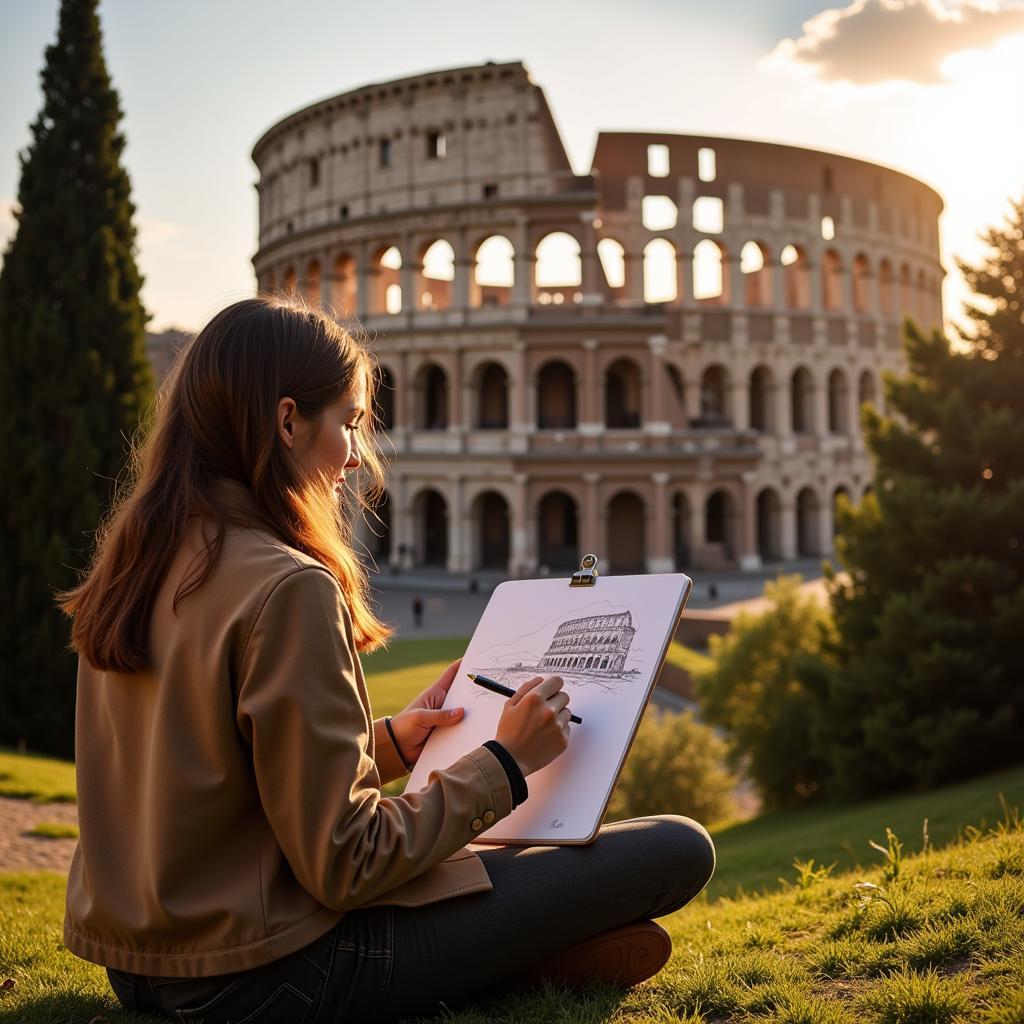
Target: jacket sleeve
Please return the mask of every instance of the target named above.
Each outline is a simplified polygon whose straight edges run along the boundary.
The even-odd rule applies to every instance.
[[[268,821],[300,884],[326,907],[343,912],[376,898],[438,864],[476,838],[481,830],[511,813],[511,791],[505,771],[491,750],[478,746],[445,770],[431,772],[425,789],[393,798],[381,797],[380,777],[373,755],[374,728],[365,691],[351,658],[349,613],[336,579],[323,568],[299,568],[275,586],[261,609],[239,663],[237,725],[251,746],[256,782]]]

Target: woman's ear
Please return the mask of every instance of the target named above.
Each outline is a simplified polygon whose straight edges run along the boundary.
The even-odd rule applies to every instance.
[[[295,441],[295,425],[296,403],[290,397],[285,397],[279,400],[277,408],[277,430],[279,437],[288,449],[292,449]]]

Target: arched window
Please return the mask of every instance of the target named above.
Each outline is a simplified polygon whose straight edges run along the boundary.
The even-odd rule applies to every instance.
[[[403,300],[400,279],[402,256],[396,245],[379,250],[370,267],[375,279],[371,312],[395,314],[402,312]]]
[[[508,429],[508,376],[503,366],[495,362],[488,362],[479,372],[475,389],[478,403],[477,416],[477,427],[481,429]]]
[[[626,286],[625,255],[623,246],[613,238],[602,238],[597,244],[598,255],[608,288],[613,298],[624,298]]]
[[[842,279],[842,268],[840,256],[837,251],[830,249],[824,252],[822,263],[823,287],[823,303],[826,310],[835,311],[843,310]]]
[[[308,265],[305,273],[302,291],[307,302],[312,305],[319,305],[320,299],[321,279],[322,275],[320,261],[312,260]]]
[[[476,251],[470,301],[473,307],[495,308],[509,305],[514,281],[514,250],[512,244],[506,237],[499,235],[492,235],[482,241]]]
[[[744,281],[745,304],[750,307],[764,307],[772,305],[772,288],[770,264],[766,247],[755,241],[748,241],[740,251],[740,266]]]
[[[455,269],[455,258],[453,249],[450,243],[442,238],[430,243],[422,253],[418,285],[418,295],[417,308],[422,310],[439,311],[450,307],[452,299],[452,291]]]
[[[798,367],[794,372],[791,379],[791,405],[792,429],[794,433],[813,433],[813,380],[809,370],[805,367]]]
[[[786,304],[789,309],[808,309],[811,303],[808,261],[805,251],[801,248],[794,245],[786,245],[781,252],[780,259],[783,268]]]
[[[356,262],[350,254],[340,254],[335,260],[331,284],[331,292],[330,301],[337,315],[343,317],[352,317],[356,315],[358,302]]]
[[[650,241],[646,246],[643,253],[644,297],[647,303],[658,303],[675,301],[677,297],[677,281],[676,250],[670,242],[663,238],[657,238]]]
[[[639,367],[633,360],[624,358],[617,360],[608,367],[605,379],[605,396],[606,426],[613,429],[636,428],[641,427],[641,379]]]
[[[847,434],[849,430],[848,418],[849,394],[845,373],[840,368],[834,368],[828,376],[828,406],[829,432],[835,434]]]
[[[727,390],[728,378],[725,368],[720,365],[713,365],[704,370],[701,381],[700,401],[701,405],[699,424],[705,427],[723,427],[729,424],[727,400]]]
[[[725,251],[717,243],[710,239],[703,239],[694,247],[693,262],[693,297],[702,304],[724,304],[728,302],[728,285],[724,270]]]
[[[894,283],[892,265],[888,258],[879,261],[879,298],[882,315],[892,316],[895,310],[894,301]]]
[[[772,432],[775,428],[773,409],[773,381],[771,369],[763,365],[755,368],[750,375],[749,398],[749,422],[751,429],[763,432]]]
[[[862,314],[871,312],[871,303],[869,293],[869,286],[870,270],[868,260],[864,254],[860,253],[855,258],[852,265],[852,297],[854,312]]]
[[[535,284],[538,303],[557,305],[581,301],[582,297],[579,289],[582,281],[580,244],[574,237],[565,232],[553,232],[541,239],[536,248]]]
[[[570,366],[561,360],[552,360],[544,365],[539,371],[537,379],[537,427],[543,429],[573,429],[576,425],[575,374]]]

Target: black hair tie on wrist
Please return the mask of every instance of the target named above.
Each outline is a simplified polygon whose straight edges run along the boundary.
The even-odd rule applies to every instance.
[[[408,763],[405,758],[395,736],[391,722],[391,716],[385,716],[385,724],[394,746],[403,764],[407,770],[411,772],[415,766]]]

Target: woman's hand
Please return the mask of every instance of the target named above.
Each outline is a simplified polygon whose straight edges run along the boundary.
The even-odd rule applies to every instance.
[[[464,707],[441,710],[446,697],[461,664],[461,658],[449,665],[435,683],[416,698],[402,711],[393,717],[391,723],[399,748],[399,752],[407,764],[415,764],[433,727],[454,725],[461,721],[464,714]]]

